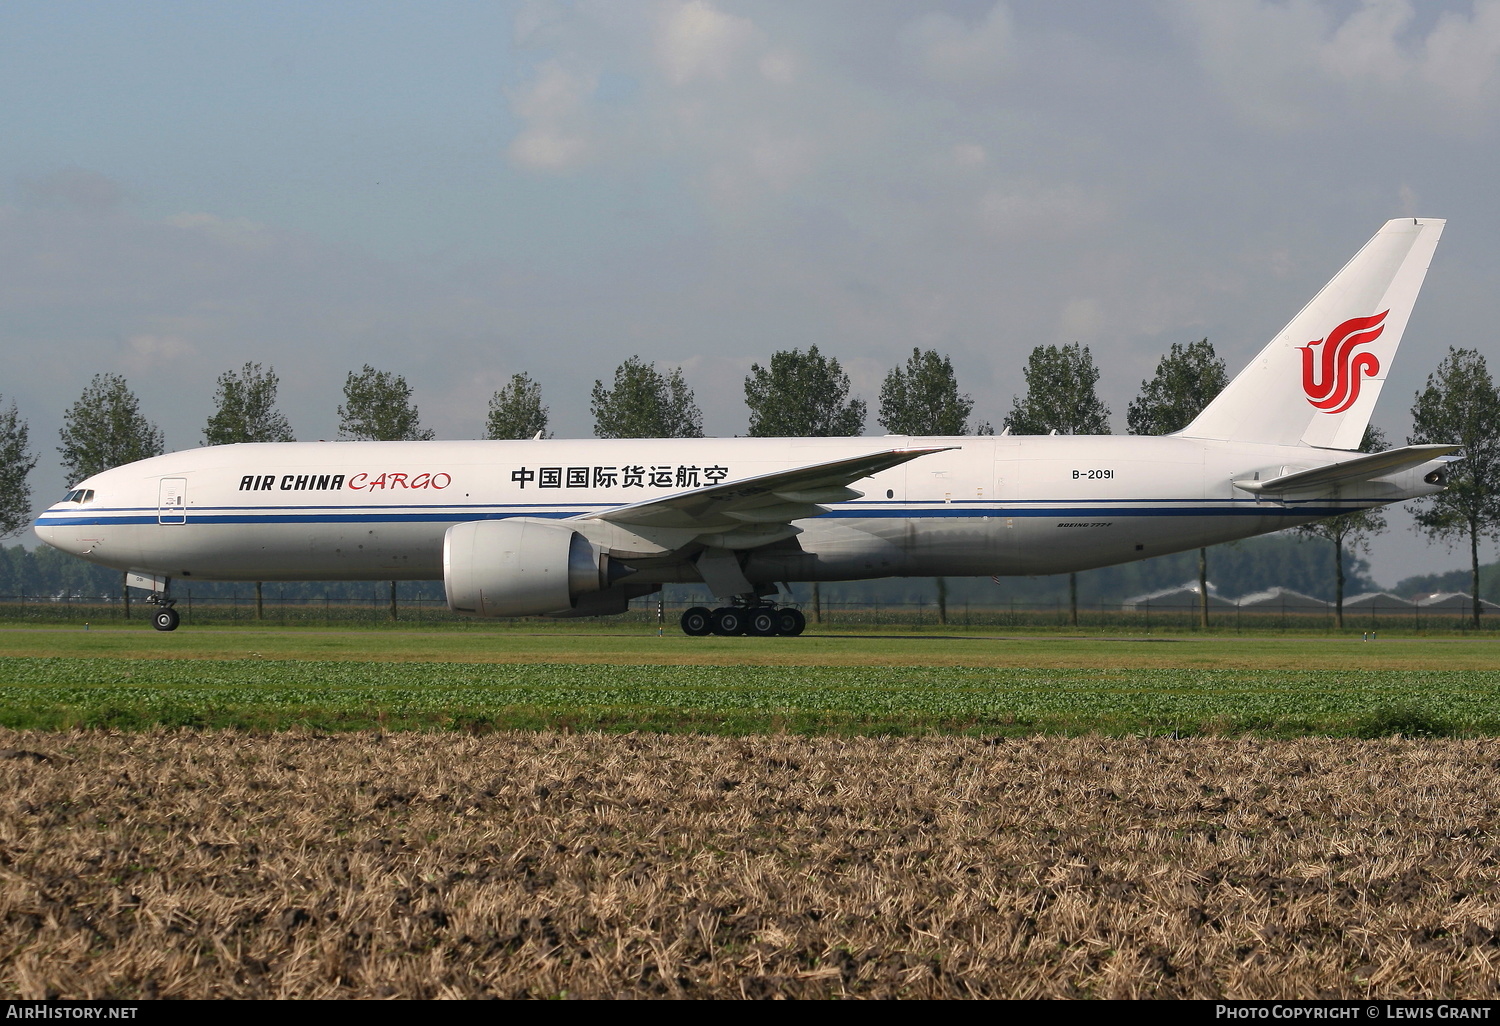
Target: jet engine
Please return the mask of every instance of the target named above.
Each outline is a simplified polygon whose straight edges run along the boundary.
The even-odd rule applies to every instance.
[[[448,528],[444,540],[444,582],[449,609],[491,618],[566,613],[574,611],[581,599],[605,589],[632,570],[603,554],[579,532],[553,521],[527,518],[467,522]]]

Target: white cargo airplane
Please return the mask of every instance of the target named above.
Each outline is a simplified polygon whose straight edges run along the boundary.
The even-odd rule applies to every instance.
[[[206,447],[147,459],[84,479],[35,521],[40,538],[59,549],[132,574],[131,583],[151,590],[157,630],[173,630],[179,621],[168,588],[171,580],[443,580],[451,609],[484,617],[605,615],[669,582],[704,582],[723,605],[692,608],[681,619],[686,634],[800,634],[801,612],[773,603],[777,584],[903,576],[1032,575],[1084,570],[1266,533],[1335,514],[1440,492],[1455,445],[1413,445],[1367,455],[1357,451],[1444,225],[1443,220],[1406,218],[1389,221],[1186,429],[1169,436],[1009,436],[264,443]]]

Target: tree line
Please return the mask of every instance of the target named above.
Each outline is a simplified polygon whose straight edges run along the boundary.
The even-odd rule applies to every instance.
[[[1469,543],[1472,594],[1480,594],[1479,540],[1500,533],[1500,394],[1479,351],[1453,347],[1414,398],[1410,443],[1461,443],[1464,459],[1452,466],[1447,490],[1418,504],[1418,527],[1439,541]],[[743,384],[749,437],[855,436],[863,432],[869,412],[839,361],[812,347],[774,352],[765,366],[754,362]],[[58,450],[70,484],[105,470],[164,452],[164,435],[145,415],[123,375],[98,373],[64,415]],[[1076,343],[1035,347],[1022,370],[1026,391],[1014,396],[1002,428],[1013,434],[1108,434],[1110,411],[1096,393],[1099,373],[1089,348]],[[662,371],[636,354],[617,366],[610,384],[596,379],[589,398],[595,436],[603,438],[702,437],[702,413],[680,367]],[[915,347],[904,363],[888,371],[879,393],[876,420],[888,433],[916,435],[993,434],[990,423],[972,419],[973,397],[961,391],[949,356]],[[1171,346],[1127,409],[1128,432],[1139,435],[1165,435],[1183,429],[1228,382],[1224,364],[1207,339]],[[273,368],[249,362],[217,379],[213,413],[203,429],[203,445],[294,440],[291,425],[277,407],[278,378]],[[338,411],[340,439],[429,440],[405,377],[367,365],[347,375]],[[28,477],[38,461],[15,402],[0,408],[0,539],[18,533],[30,523],[31,499]],[[520,371],[491,397],[483,435],[490,439],[548,438],[549,411],[537,381]],[[1341,624],[1345,557],[1368,551],[1371,539],[1387,527],[1382,512],[1374,509],[1330,518],[1296,529],[1329,542],[1335,555],[1337,615]],[[1360,450],[1377,451],[1387,444],[1381,431],[1368,429]],[[1206,618],[1206,551],[1200,551],[1199,574]]]

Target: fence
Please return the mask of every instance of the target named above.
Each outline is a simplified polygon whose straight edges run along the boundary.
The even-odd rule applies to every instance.
[[[821,604],[821,622],[825,625],[912,627],[941,626],[1023,628],[1073,628],[1071,611],[1065,598],[1046,603],[971,604],[950,602],[944,615],[933,601],[894,603],[825,600]],[[1076,629],[1146,632],[1158,631],[1189,632],[1203,630],[1199,609],[1178,604],[1152,607],[1148,602],[1127,610],[1121,602],[1079,603]],[[1260,606],[1241,608],[1238,604],[1212,607],[1209,613],[1210,629],[1216,632],[1288,631],[1331,632],[1337,629],[1334,610],[1309,612]],[[1437,609],[1423,608],[1371,611],[1345,609],[1343,631],[1473,631],[1472,605]],[[1484,610],[1479,631],[1500,631],[1500,615]],[[667,604],[668,621],[688,604]],[[809,605],[800,606],[811,620],[815,616]],[[650,607],[654,616],[654,598]]]
[[[398,598],[396,619],[392,620],[389,593],[373,595],[370,601],[326,598],[315,600],[288,600],[267,589],[259,609],[253,591],[228,597],[196,598],[190,593],[177,594],[177,610],[184,625],[211,626],[268,624],[286,626],[375,626],[458,625],[475,623],[474,618],[451,613],[444,599],[427,597]],[[40,624],[121,624],[128,618],[145,623],[156,609],[137,596],[127,606],[116,597],[47,596],[0,596],[0,622]]]
[[[484,629],[506,624],[525,625],[528,620],[494,621],[451,612],[442,598],[399,596],[393,618],[388,589],[374,589],[368,601],[286,599],[268,588],[258,613],[253,591],[206,599],[181,593],[176,607],[184,625],[339,627]],[[853,601],[824,597],[817,612],[807,603],[800,604],[810,621],[828,626],[922,629],[927,627],[1072,628],[1068,602],[987,604],[949,603],[944,615],[933,601],[891,602]],[[117,598],[66,596],[0,596],[0,622],[15,624],[121,624],[127,618],[124,604]],[[1177,605],[1128,609],[1118,602],[1079,603],[1077,629],[1149,633],[1157,631],[1190,632],[1201,630],[1198,609]],[[1335,629],[1333,613],[1224,606],[1210,609],[1210,629],[1218,633],[1270,631],[1330,632]],[[1344,631],[1474,631],[1471,606],[1440,609],[1424,608],[1376,612],[1345,610]],[[556,625],[606,623],[656,625],[659,609],[667,626],[674,626],[682,611],[705,600],[691,595],[673,595],[670,589],[663,603],[657,595],[634,600],[626,613],[606,618],[552,621]],[[130,616],[144,625],[155,608],[137,599],[131,602]],[[1500,631],[1500,616],[1482,613],[1480,631]]]

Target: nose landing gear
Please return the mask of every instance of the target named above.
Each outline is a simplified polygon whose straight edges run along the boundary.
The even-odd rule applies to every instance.
[[[683,632],[690,636],[705,636],[711,633],[722,636],[749,635],[763,637],[780,635],[795,636],[802,634],[807,623],[800,610],[764,605],[748,607],[728,606],[711,610],[706,607],[691,607],[683,613],[680,622]]]
[[[153,593],[147,597],[146,601],[159,607],[152,617],[152,625],[156,631],[168,632],[176,630],[180,622],[180,614],[174,609],[176,600],[169,596],[170,577],[164,581],[161,591]]]

